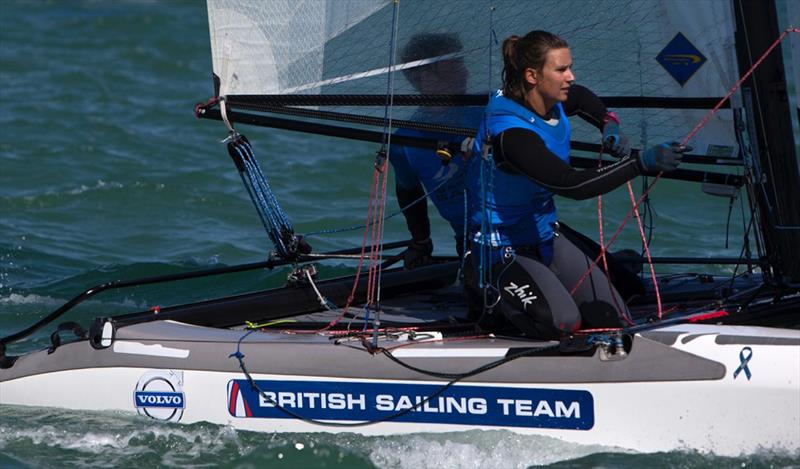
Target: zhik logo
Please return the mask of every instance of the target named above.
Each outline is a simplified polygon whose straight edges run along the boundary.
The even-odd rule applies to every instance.
[[[521,286],[517,286],[514,282],[509,282],[508,286],[504,287],[504,290],[513,295],[517,296],[522,302],[526,307],[538,298],[533,292],[526,291],[531,287],[527,284]]]

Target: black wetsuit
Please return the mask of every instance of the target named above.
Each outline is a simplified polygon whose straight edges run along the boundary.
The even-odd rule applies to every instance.
[[[525,175],[541,186],[556,194],[578,200],[594,197],[610,191],[642,173],[637,159],[630,156],[621,159],[612,164],[597,168],[576,170],[548,149],[542,137],[533,131],[523,128],[509,128],[494,137],[493,157],[499,169],[507,172]],[[579,116],[602,131],[607,110],[600,99],[589,90],[579,85],[572,85],[567,100],[562,104],[564,112],[567,116]]]
[[[562,114],[556,105],[551,116],[539,116],[522,106],[500,96],[493,99],[505,99],[497,113],[500,124],[493,125],[492,103],[487,110],[487,121],[493,143],[492,152],[496,166],[494,178],[506,184],[498,189],[496,181],[492,201],[498,213],[495,219],[500,225],[487,243],[478,236],[465,271],[465,278],[472,314],[486,323],[510,322],[516,329],[531,337],[554,338],[581,328],[620,326],[628,311],[623,299],[600,268],[595,267],[574,293],[569,294],[592,263],[585,252],[590,246],[577,240],[575,236],[563,236],[555,225],[555,207],[552,203],[552,193],[583,200],[609,191],[642,173],[636,158],[627,157],[602,168],[575,170],[568,163],[568,148],[563,145],[564,133],[568,142],[569,130],[568,123],[558,123],[563,116],[577,115],[601,129],[607,112],[603,102],[587,89],[574,84],[570,91],[568,100],[561,104]],[[491,244],[491,289],[487,296],[478,286],[478,259],[475,254],[480,242]],[[512,205],[517,193],[528,195],[529,185],[534,202],[545,212],[533,212],[536,233],[531,235],[530,219],[522,217],[506,225],[502,223],[521,211],[518,206],[524,206],[524,199],[516,206]],[[547,133],[551,127],[557,132],[560,124],[567,127],[561,130],[561,143],[553,144],[553,140]],[[508,190],[511,185],[524,188],[520,191]],[[627,275],[627,280],[637,282],[636,276]],[[640,283],[631,290],[641,292]],[[504,208],[512,215],[501,213]],[[538,119],[538,127],[531,124]]]

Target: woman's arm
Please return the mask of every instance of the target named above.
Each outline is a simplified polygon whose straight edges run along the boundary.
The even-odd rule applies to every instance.
[[[573,83],[569,90],[567,100],[562,103],[563,110],[567,116],[577,115],[602,131],[605,124],[608,120],[607,116],[609,115],[607,108],[600,98],[587,88]]]
[[[630,154],[630,145],[626,136],[621,132],[619,118],[612,112],[608,111],[602,100],[587,88],[580,85],[572,85],[566,101],[562,105],[567,116],[577,115],[602,131],[603,150],[617,158],[621,158]]]
[[[556,194],[580,200],[603,194],[619,186],[642,173],[636,158],[627,156],[611,164],[599,168],[576,170],[562,160],[548,149],[539,135],[532,131],[521,128],[511,128],[499,134],[494,141],[493,155],[498,168],[506,172],[522,174]]]

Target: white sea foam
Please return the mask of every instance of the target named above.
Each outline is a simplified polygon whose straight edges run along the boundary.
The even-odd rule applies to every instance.
[[[0,424],[0,450],[14,452],[20,448],[37,447],[36,453],[46,459],[49,455],[58,454],[69,459],[65,465],[82,465],[80,461],[91,460],[94,467],[114,467],[119,462],[132,462],[143,458],[160,460],[160,464],[168,467],[185,466],[200,467],[207,461],[210,466],[216,455],[235,458],[249,454],[254,449],[242,443],[239,434],[231,428],[212,425],[187,426],[174,424],[162,424],[145,419],[101,412],[76,413],[69,411],[17,408],[12,406],[7,408],[11,419]],[[26,460],[36,466],[38,456],[31,459],[26,456]],[[55,423],[41,425],[44,416]],[[68,450],[71,454],[67,456],[61,450]]]
[[[55,191],[51,190],[46,192],[29,195],[23,197],[24,200],[30,203],[38,201],[43,197],[50,198],[48,197],[67,195],[73,196],[95,191],[101,191],[125,188],[124,184],[117,182],[107,182],[99,178],[94,185],[81,184],[80,186],[60,191]]]
[[[0,305],[29,305],[33,304],[45,306],[57,306],[64,302],[52,297],[33,294],[24,294],[12,293],[7,296],[0,296]]]
[[[139,432],[135,431],[129,434],[122,432],[114,434],[106,433],[71,431],[59,426],[44,425],[38,428],[28,429],[19,429],[13,432],[6,433],[2,439],[2,444],[7,445],[10,440],[29,440],[32,444],[65,449],[77,450],[82,453],[97,454],[106,454],[111,450],[118,456],[130,456],[143,453],[149,450],[145,447],[130,446],[131,439],[136,437]]]
[[[433,468],[480,468],[491,467],[499,469],[520,469],[535,465],[546,465],[566,460],[570,460],[601,452],[621,452],[621,449],[592,445],[579,445],[544,436],[531,436],[519,435],[504,431],[470,431],[472,432],[434,435],[412,435],[399,437],[370,439],[363,441],[367,447],[372,463],[381,468],[416,468],[420,467]]]
[[[78,195],[89,191],[96,190],[104,190],[121,188],[124,186],[120,183],[116,182],[106,182],[102,180],[97,180],[94,186],[81,185],[80,187],[68,191],[65,193],[72,195]]]
[[[170,467],[217,467],[221,465],[248,468],[271,466],[302,467],[313,459],[315,467],[358,465],[367,460],[380,469],[429,468],[484,468],[513,469],[571,461],[594,455],[593,467],[622,465],[651,466],[654,461],[666,461],[666,465],[688,467],[749,466],[793,467],[798,455],[772,451],[731,459],[689,451],[675,451],[663,454],[639,454],[613,447],[578,445],[543,436],[526,436],[504,431],[473,431],[461,433],[421,434],[375,437],[344,433],[265,434],[234,430],[230,427],[207,424],[184,425],[160,422],[118,413],[69,411],[6,406],[0,420],[0,452],[34,467],[90,466],[103,467],[152,465]],[[604,453],[616,453],[613,457],[599,455]]]
[[[12,306],[29,305],[35,305],[50,308],[58,307],[65,303],[66,299],[55,298],[53,297],[34,294],[26,294],[12,293],[6,296],[0,296],[0,305]],[[121,307],[140,310],[148,308],[149,304],[143,300],[137,301],[131,298],[126,297],[118,301],[112,301],[112,302],[96,300],[89,300],[83,303],[90,306],[100,306]]]

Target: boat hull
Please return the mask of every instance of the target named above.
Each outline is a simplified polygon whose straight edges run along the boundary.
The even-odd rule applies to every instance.
[[[501,365],[453,383],[400,366],[383,354],[369,354],[359,343],[337,342],[321,336],[259,333],[216,329],[173,323],[152,323],[122,328],[109,348],[94,349],[85,341],[60,346],[52,355],[44,351],[22,356],[12,368],[0,371],[0,403],[100,411],[137,412],[145,418],[190,423],[204,421],[245,430],[268,432],[355,432],[367,435],[502,429],[523,434],[544,435],[576,443],[610,446],[649,452],[686,448],[730,456],[767,449],[800,452],[800,331],[736,326],[679,325],[636,334],[627,356],[609,356],[600,350],[587,354],[566,355],[535,351],[553,349],[549,343],[481,338],[453,342],[386,339],[380,345],[392,350],[394,358],[414,367],[441,372],[462,373],[506,359]],[[235,355],[238,347],[250,376],[244,374]],[[409,410],[429,395],[431,400]],[[378,421],[369,425],[353,425],[365,421]]]

